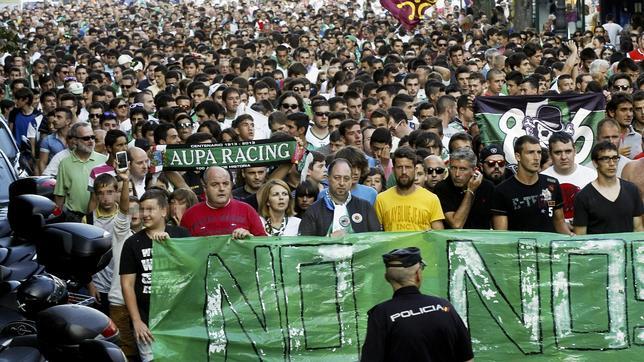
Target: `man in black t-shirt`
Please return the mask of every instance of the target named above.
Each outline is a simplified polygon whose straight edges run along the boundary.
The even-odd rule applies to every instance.
[[[485,179],[491,181],[494,185],[498,185],[505,180],[512,177],[514,174],[510,168],[508,167],[502,147],[494,144],[490,144],[481,151],[479,155],[480,169]]]
[[[419,249],[414,247],[396,249],[382,256],[386,269],[385,277],[395,291],[392,299],[377,305],[368,311],[368,322],[366,338],[362,350],[361,361],[469,361],[473,359],[473,354],[470,335],[464,323],[452,305],[445,299],[421,294],[419,290],[422,280],[422,274],[425,264],[422,260]]]
[[[140,200],[140,211],[145,229],[138,232],[126,240],[121,253],[120,266],[121,285],[126,306],[130,315],[140,355],[143,361],[152,361],[151,344],[154,339],[148,327],[149,310],[151,287],[153,240],[158,241],[173,238],[190,236],[187,230],[180,227],[166,226],[166,219],[168,211],[168,201],[166,195],[161,190],[150,190],[143,194]]]
[[[575,233],[579,235],[590,234],[644,231],[642,224],[642,216],[644,209],[641,196],[637,187],[630,182],[617,178],[617,166],[620,159],[617,146],[607,140],[594,146],[591,153],[591,158],[597,172],[597,179],[584,187],[576,196],[574,201],[575,213],[573,222]]]
[[[518,163],[518,169],[517,174],[498,185],[495,190],[492,208],[494,230],[531,231],[556,232],[568,235],[572,234],[565,223],[563,211],[563,201],[559,184],[555,178],[539,174],[541,157],[541,148],[538,139],[527,135],[517,139],[514,146],[515,157]]]
[[[449,177],[438,183],[434,191],[440,199],[446,222],[446,228],[459,229],[490,229],[492,216],[490,211],[494,189],[492,182],[484,179],[482,173],[476,170],[476,156],[469,147],[456,150],[450,154]]]

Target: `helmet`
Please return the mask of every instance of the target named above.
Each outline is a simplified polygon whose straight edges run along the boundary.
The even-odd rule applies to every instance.
[[[67,303],[68,297],[68,293],[66,285],[64,281],[57,277],[49,274],[42,274],[33,276],[20,285],[17,291],[17,299],[19,303],[20,309],[26,313],[27,317],[33,317],[39,312],[53,306]]]

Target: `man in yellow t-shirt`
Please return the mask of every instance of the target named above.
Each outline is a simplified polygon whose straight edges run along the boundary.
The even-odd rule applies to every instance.
[[[385,231],[413,231],[442,230],[444,216],[439,199],[434,193],[414,184],[416,156],[415,152],[409,147],[400,147],[394,152],[393,161],[394,172],[396,179],[396,186],[381,193],[377,196],[375,207],[377,216]]]

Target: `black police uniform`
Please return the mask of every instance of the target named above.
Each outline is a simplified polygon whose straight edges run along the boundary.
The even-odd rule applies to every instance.
[[[473,354],[469,332],[452,305],[445,299],[421,294],[417,286],[406,286],[395,291],[393,298],[374,307],[368,313],[368,322],[366,339],[362,349],[361,361],[466,361],[473,358]],[[421,262],[419,250],[415,248],[398,249],[382,257],[389,267],[408,267]],[[388,264],[387,258],[396,252],[407,254],[396,260],[398,264]],[[409,249],[416,249],[410,253]]]

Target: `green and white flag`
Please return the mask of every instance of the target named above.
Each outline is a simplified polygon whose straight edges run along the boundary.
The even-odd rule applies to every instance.
[[[508,163],[516,163],[514,155],[513,146],[516,139],[527,134],[531,135],[539,139],[542,147],[547,147],[549,137],[555,132],[565,132],[571,134],[575,142],[577,154],[575,161],[584,164],[590,162],[590,153],[597,135],[596,130],[597,125],[605,116],[605,98],[600,92],[590,94],[579,94],[544,96],[486,96],[476,97],[474,104],[475,119],[479,127],[482,141],[485,145],[494,144],[502,146]]]

